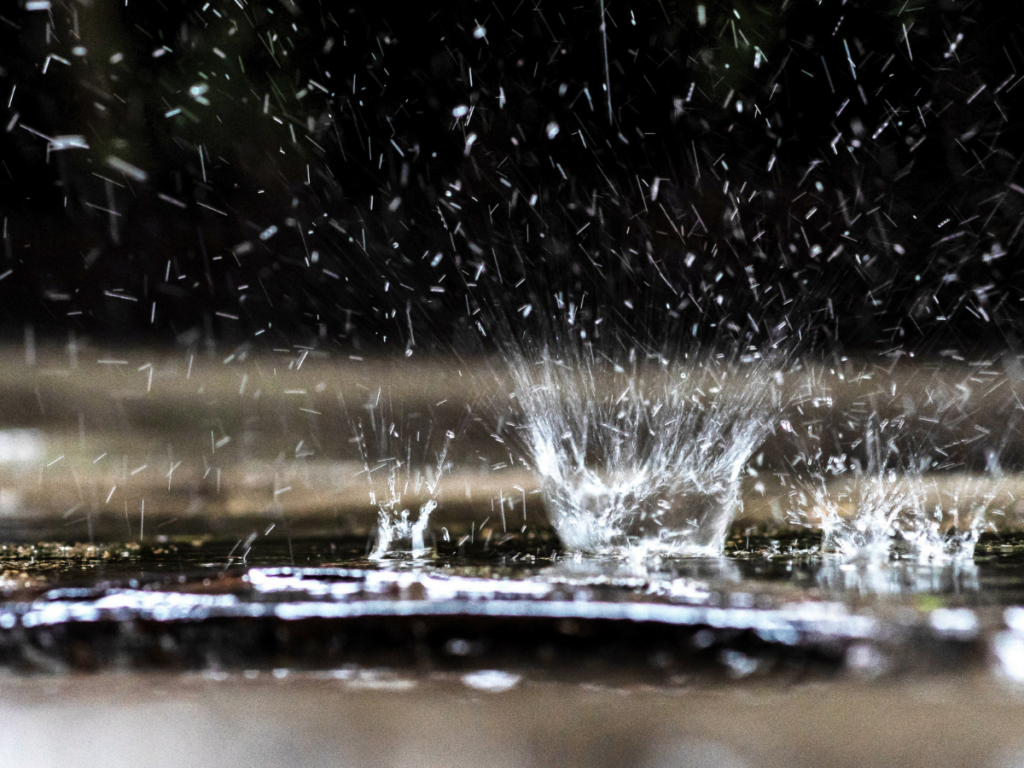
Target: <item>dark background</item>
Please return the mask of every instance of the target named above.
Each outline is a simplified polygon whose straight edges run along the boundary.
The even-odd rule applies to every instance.
[[[2,246],[0,269],[0,334],[20,342],[28,325],[40,342],[74,335],[104,343],[306,345],[342,350],[482,351],[508,335],[572,317],[580,327],[678,346],[680,339],[796,342],[821,351],[945,356],[1016,348],[1020,324],[1024,127],[1024,29],[1009,3],[943,1],[606,2],[604,37],[599,2],[295,2],[54,0],[48,10],[8,6],[0,19]],[[81,136],[88,148],[59,149],[63,136]]]

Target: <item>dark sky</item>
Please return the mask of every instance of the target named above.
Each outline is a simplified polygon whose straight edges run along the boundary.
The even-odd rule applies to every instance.
[[[945,354],[1017,348],[1022,290],[1024,27],[1003,2],[605,2],[581,2],[326,3],[313,0],[101,2],[28,0],[0,17],[4,244],[0,260],[0,331],[16,340],[30,324],[40,338],[64,339],[69,331],[104,342],[306,344],[341,350],[482,350],[519,328],[539,333],[552,317],[572,315],[578,327],[666,344],[728,338],[754,344],[788,339],[822,351]]]

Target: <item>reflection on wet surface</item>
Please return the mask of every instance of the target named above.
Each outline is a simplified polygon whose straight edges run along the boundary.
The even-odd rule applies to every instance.
[[[1024,623],[1015,612],[1024,592],[1020,566],[1024,540],[1010,537],[983,539],[973,562],[931,566],[905,560],[851,562],[818,554],[816,541],[789,535],[733,538],[725,557],[643,561],[563,555],[549,538],[535,532],[507,553],[482,544],[419,560],[371,560],[365,538],[167,541],[156,545],[7,545],[0,548],[0,664],[13,671],[130,668],[210,669],[273,668],[313,670],[352,664],[359,668],[449,668],[480,675],[478,685],[503,684],[483,674],[489,669],[512,675],[545,676],[553,671],[583,680],[627,674],[662,684],[680,674],[707,674],[732,678],[850,673],[870,677],[893,671],[951,670],[990,665],[1011,679],[1024,676]]]
[[[883,562],[849,560],[820,554],[818,537],[793,535],[735,537],[729,541],[725,556],[633,561],[622,558],[564,554],[555,538],[541,529],[497,546],[465,543],[424,558],[373,560],[366,539],[357,537],[273,538],[256,534],[239,540],[207,536],[166,540],[156,544],[129,542],[101,544],[0,544],[0,593],[16,600],[53,588],[103,584],[154,587],[155,583],[236,578],[250,570],[287,566],[303,569],[345,569],[375,573],[442,575],[511,580],[530,579],[573,586],[602,585],[656,593],[667,583],[684,578],[723,587],[742,583],[754,591],[847,598],[927,596],[966,605],[1007,605],[1024,601],[1024,535],[986,536],[980,541],[973,561],[933,565],[895,557]]]

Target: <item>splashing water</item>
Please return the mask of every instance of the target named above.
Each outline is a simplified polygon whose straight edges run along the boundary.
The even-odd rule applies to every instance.
[[[989,482],[978,478],[963,479],[947,487],[941,487],[936,480],[927,480],[920,470],[930,462],[926,457],[908,458],[900,470],[885,468],[877,429],[869,428],[866,435],[869,458],[867,470],[855,470],[847,481],[829,484],[820,475],[811,494],[812,517],[820,518],[824,552],[838,555],[845,561],[884,562],[894,555],[926,564],[971,561],[980,532],[991,526],[987,519],[989,514],[1002,514],[991,507],[996,497]],[[846,455],[829,460],[830,470],[836,476],[847,472]]]
[[[824,483],[815,497],[824,535],[823,546],[826,557],[818,576],[818,584],[826,589],[875,594],[901,594],[908,591],[931,592],[977,588],[977,570],[973,561],[975,546],[982,531],[992,526],[987,520],[987,513],[1002,514],[992,509],[995,496],[982,480],[975,478],[963,480],[946,489],[911,473],[901,476],[891,470],[872,476],[852,479],[839,493],[829,493]]]
[[[428,555],[431,549],[426,546],[425,535],[431,514],[437,506],[436,499],[431,498],[420,506],[414,519],[409,508],[403,504],[403,494],[411,493],[418,497],[425,489],[431,496],[435,495],[440,472],[432,473],[428,469],[426,478],[421,472],[410,473],[407,464],[394,460],[385,462],[387,469],[387,493],[381,500],[373,489],[370,493],[370,500],[378,509],[378,539],[371,558],[380,559],[394,556],[419,558]],[[439,467],[443,462],[443,455],[439,459]]]
[[[512,368],[521,417],[520,434],[542,480],[542,493],[550,516],[566,548],[583,552],[644,557],[651,555],[721,555],[729,525],[741,507],[740,480],[742,471],[752,453],[771,430],[778,403],[776,383],[761,363],[740,368],[714,360],[688,364],[673,364],[659,356],[655,365],[639,366],[632,355],[629,369],[587,351],[557,357],[546,350],[535,363],[518,358]]]
[[[922,491],[917,478],[899,476],[893,469],[866,476],[859,474],[836,489],[822,481],[812,494],[814,515],[819,517],[823,538],[822,548],[825,553],[840,555],[845,561],[860,560],[879,562],[889,558],[895,539],[902,534],[902,524],[909,522],[912,528],[919,529],[917,515],[901,516],[907,510],[918,510],[921,505],[919,497]]]
[[[973,560],[975,546],[982,531],[993,528],[987,516],[1002,513],[993,506],[995,496],[990,487],[985,487],[982,480],[971,478],[957,483],[951,488],[939,488],[933,483],[926,485],[923,480],[917,480],[922,489],[911,498],[917,503],[900,522],[899,534],[903,541],[896,543],[896,549],[901,555],[915,558],[921,563],[965,562]]]
[[[356,441],[363,463],[363,471],[370,485],[369,500],[378,510],[377,542],[371,555],[372,559],[423,557],[430,553],[426,538],[430,515],[437,507],[438,485],[445,471],[448,448],[455,434],[447,431],[442,449],[436,456],[436,463],[417,462],[413,455],[414,442],[410,437],[403,440],[394,421],[385,421],[383,408],[377,413],[369,406],[370,430],[366,430],[361,420],[356,422]],[[427,497],[414,514],[408,499],[422,499]],[[400,458],[389,454],[392,447],[404,448],[404,456]],[[368,445],[367,433],[373,438]]]

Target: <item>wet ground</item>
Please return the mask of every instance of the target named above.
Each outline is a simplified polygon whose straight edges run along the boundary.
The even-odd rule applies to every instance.
[[[974,561],[933,565],[894,558],[883,563],[847,562],[819,553],[816,539],[792,534],[733,537],[724,557],[639,562],[565,555],[552,533],[538,529],[501,541],[451,543],[429,558],[372,560],[367,539],[254,536],[235,541],[210,537],[148,544],[0,545],[0,665],[14,673],[113,670],[221,671],[281,668],[304,671],[385,667],[416,672],[494,667],[544,679],[552,676],[594,683],[623,676],[661,686],[680,676],[799,679],[852,673],[863,676],[1012,667],[1017,656],[1004,657],[1024,625],[1014,608],[1024,597],[1024,537],[988,536],[979,544]]]
[[[216,754],[219,765],[477,766],[482,765],[658,766],[947,765],[1014,766],[1024,760],[1024,623],[1016,606],[1024,592],[1024,537],[988,535],[979,546],[974,563],[936,567],[896,560],[872,565],[835,562],[817,553],[814,537],[736,535],[724,558],[638,564],[561,555],[555,537],[541,529],[500,545],[470,540],[426,560],[370,561],[366,538],[262,536],[251,542],[206,537],[147,545],[20,544],[0,548],[0,765],[200,765]]]

